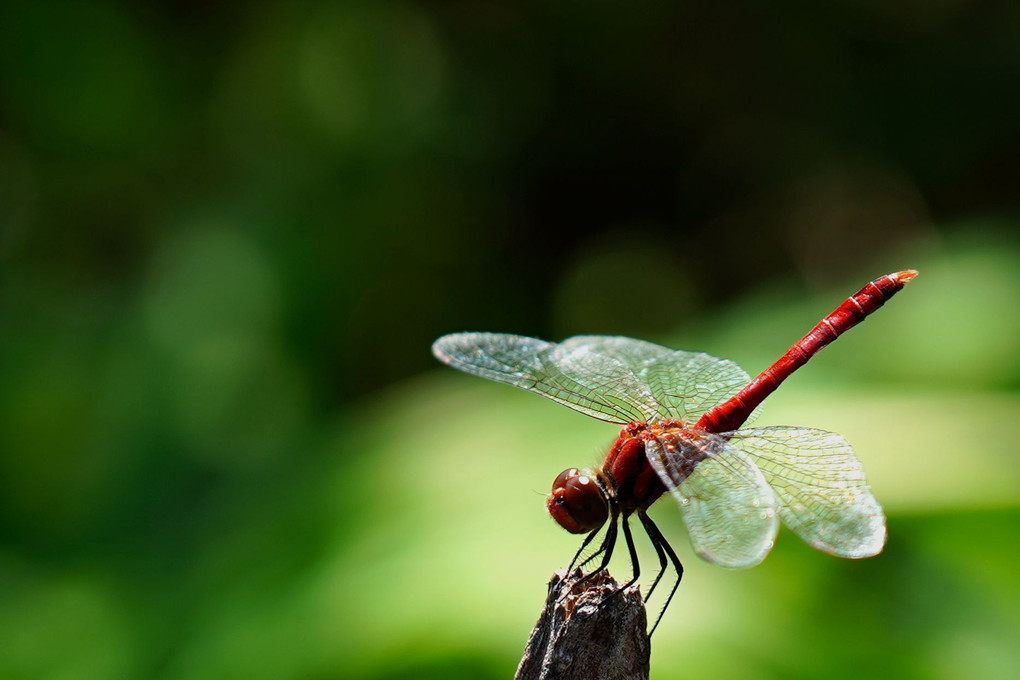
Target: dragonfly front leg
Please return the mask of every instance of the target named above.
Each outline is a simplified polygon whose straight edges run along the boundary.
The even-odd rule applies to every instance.
[[[572,560],[567,570],[568,576],[573,570],[575,565],[581,568],[597,556],[601,554],[605,547],[604,541],[598,550],[578,565],[577,561],[587,547],[600,532],[602,528],[598,528],[588,533]]]
[[[619,514],[618,510],[614,507],[611,512],[608,529],[600,547],[593,555],[583,561],[579,566],[582,567],[602,553],[603,556],[600,565],[596,568],[576,581],[572,586],[576,587],[588,581],[598,574],[606,569],[612,556],[618,533],[618,524]],[[589,542],[596,531],[589,534],[581,548],[582,551]],[[580,550],[575,557],[575,561],[580,554]]]

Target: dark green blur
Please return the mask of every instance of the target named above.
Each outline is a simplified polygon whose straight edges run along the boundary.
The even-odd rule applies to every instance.
[[[884,308],[817,357],[767,402],[760,422],[839,430],[853,443],[889,516],[889,544],[879,558],[853,563],[814,552],[785,530],[768,560],[746,573],[720,570],[692,555],[677,511],[666,498],[652,512],[686,564],[685,580],[653,641],[653,678],[1011,678],[1020,664],[1020,171],[1020,4],[963,2],[705,3],[665,2],[128,2],[8,0],[0,8],[0,679],[294,679],[505,678],[512,675],[553,570],[564,567],[578,544],[544,516],[543,495],[560,469],[596,462],[616,430],[541,399],[442,368],[429,356],[430,341],[447,331],[492,330],[560,339],[579,332],[625,334],[734,359],[755,374],[865,281],[908,266],[921,274]],[[647,574],[655,555],[641,545]]]

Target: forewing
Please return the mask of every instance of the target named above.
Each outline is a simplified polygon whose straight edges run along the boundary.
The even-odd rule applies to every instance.
[[[518,335],[486,333],[458,333],[441,337],[433,345],[433,353],[440,360],[457,369],[537,393],[597,419],[618,424],[657,417],[659,405],[631,369],[619,360],[596,352],[587,344],[566,342],[558,344]]]
[[[706,411],[733,396],[750,381],[749,376],[734,362],[702,353],[674,350],[648,342],[625,337],[611,336],[577,336],[565,341],[563,345],[582,346],[593,352],[612,358],[628,367],[650,394],[660,410],[660,415],[693,422]]]
[[[810,545],[832,554],[850,558],[862,558],[878,554],[884,546],[886,535],[885,517],[882,509],[872,494],[861,465],[848,442],[838,434],[814,429],[795,427],[769,427],[737,431],[731,434],[732,445],[741,449],[751,457],[772,487],[779,501],[779,514],[784,523]]]
[[[646,442],[646,455],[661,479],[677,500],[695,550],[706,560],[722,566],[737,568],[751,567],[761,562],[773,546],[778,528],[775,496],[759,470],[745,454],[722,438],[714,435],[703,435],[695,442],[681,434],[668,433]]]

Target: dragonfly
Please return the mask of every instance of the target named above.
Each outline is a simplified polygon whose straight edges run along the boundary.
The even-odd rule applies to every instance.
[[[675,498],[697,555],[722,567],[747,568],[759,564],[774,546],[780,521],[815,549],[854,560],[879,554],[886,542],[886,518],[848,441],[839,434],[805,427],[777,426],[740,429],[757,415],[759,405],[793,373],[828,344],[873,313],[917,275],[916,270],[904,270],[876,278],[848,298],[753,380],[734,362],[698,352],[682,351],[627,337],[585,335],[554,343],[519,335],[491,333],[455,333],[438,338],[431,350],[440,361],[459,370],[536,393],[596,419],[623,427],[599,468],[567,468],[556,477],[546,501],[547,511],[560,526],[572,534],[587,534],[567,573],[608,522],[600,547],[579,565],[583,567],[602,555],[601,563],[581,581],[607,569],[621,528],[632,565],[632,578],[620,590],[637,582],[641,571],[629,522],[636,515],[656,552],[660,567],[646,596],[646,601],[671,565],[677,577],[653,628],[653,633],[682,579],[684,566],[646,510],[667,491]]]

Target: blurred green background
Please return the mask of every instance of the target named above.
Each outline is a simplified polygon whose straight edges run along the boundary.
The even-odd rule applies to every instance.
[[[13,679],[504,678],[511,676],[543,601],[547,577],[567,563],[578,543],[544,516],[543,495],[560,469],[597,462],[616,430],[544,400],[439,367],[428,353],[432,339],[452,330],[493,330],[558,339],[581,332],[626,334],[734,359],[755,374],[851,292],[880,274],[912,266],[922,273],[882,311],[827,350],[769,400],[760,422],[838,430],[853,442],[889,515],[889,547],[876,559],[851,563],[813,551],[785,530],[769,559],[753,570],[731,573],[696,559],[668,498],[653,511],[687,566],[685,579],[652,644],[655,678],[1007,678],[1020,670],[1020,178],[1020,5],[1010,2],[564,2],[37,2],[10,0],[0,12],[0,677]]]

